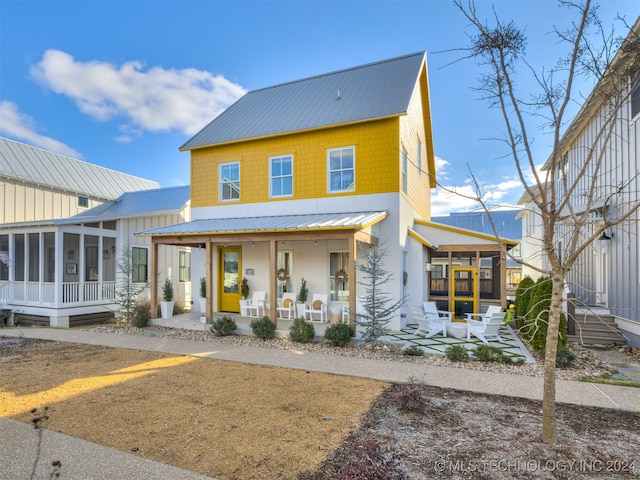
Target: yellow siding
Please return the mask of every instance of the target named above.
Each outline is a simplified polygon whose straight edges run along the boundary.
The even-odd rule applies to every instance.
[[[399,192],[399,123],[397,117],[377,121],[250,141],[195,150],[191,152],[191,193],[192,208],[232,203],[247,203],[288,200],[293,198],[269,199],[269,157],[293,154],[294,178],[293,199],[304,199],[343,195]],[[330,195],[327,190],[327,149],[355,146],[356,191]],[[217,177],[219,164],[240,162],[240,202],[219,202]]]
[[[407,115],[401,118],[401,129],[400,148],[404,147],[407,154],[407,199],[411,205],[419,214],[423,218],[430,219],[430,179],[428,159],[428,150],[430,143],[425,137],[423,104],[420,90],[422,85],[418,81],[410,103]],[[421,152],[421,169],[418,171],[418,140],[420,140]]]

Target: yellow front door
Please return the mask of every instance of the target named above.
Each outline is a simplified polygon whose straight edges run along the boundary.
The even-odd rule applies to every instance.
[[[218,286],[219,311],[226,312],[240,312],[240,306],[239,301],[241,298],[240,288],[241,278],[241,246],[235,247],[222,247],[219,249]]]
[[[452,267],[451,281],[452,303],[452,310],[455,314],[455,318],[465,318],[465,313],[475,313],[477,310],[477,269],[472,267]]]

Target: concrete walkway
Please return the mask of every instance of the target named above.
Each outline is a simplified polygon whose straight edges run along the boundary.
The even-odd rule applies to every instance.
[[[512,375],[459,368],[357,358],[314,353],[204,342],[197,342],[163,336],[154,337],[101,333],[82,330],[42,328],[25,328],[21,329],[4,329],[0,331],[1,336],[34,338],[159,352],[290,368],[369,378],[390,382],[407,382],[413,379],[433,386],[537,400],[541,400],[543,392],[543,378]],[[640,395],[636,388],[561,380],[556,380],[556,401],[564,403],[605,408],[612,408],[640,412]],[[156,475],[147,463],[138,467],[127,467],[126,475],[118,475],[112,470],[96,469],[95,476],[89,476],[86,472],[80,477],[70,476],[65,472],[64,478],[100,479],[105,478],[154,478],[201,479],[206,477],[188,473]],[[0,440],[3,446],[12,445],[13,441],[5,442],[6,438],[16,437],[9,431],[21,428],[15,426],[8,430],[4,428],[6,421],[0,422]],[[87,448],[86,443],[67,437],[67,442],[79,442],[77,448],[81,450]],[[134,455],[113,451],[113,456],[140,459]],[[5,465],[7,452],[0,448],[0,464]],[[125,461],[114,458],[111,467],[116,468]],[[19,479],[14,474],[7,478],[0,469],[0,478]],[[32,432],[33,427],[23,426]],[[23,455],[21,449],[15,456]]]

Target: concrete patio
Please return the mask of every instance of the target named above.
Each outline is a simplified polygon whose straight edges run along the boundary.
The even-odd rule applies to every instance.
[[[447,348],[452,345],[460,345],[470,351],[483,344],[480,340],[474,337],[469,341],[451,336],[444,337],[440,334],[428,339],[416,334],[417,325],[409,325],[399,331],[392,331],[389,335],[382,338],[382,340],[402,344],[403,349],[413,345],[418,346],[428,354],[444,355]],[[490,341],[489,345],[496,347],[515,360],[521,358],[527,363],[537,363],[509,325],[504,325],[499,332],[501,342]],[[168,328],[178,328],[192,330],[207,331],[211,323],[203,324],[200,320],[200,312],[189,312],[183,314],[175,315],[170,319],[159,318],[151,320],[150,325]],[[243,335],[253,335],[249,323],[256,317],[247,317],[232,313],[224,313],[220,312],[213,315],[215,319],[228,316],[234,319],[238,327],[237,333]],[[289,334],[289,329],[294,320],[278,319],[276,333],[277,337],[287,338]],[[317,342],[322,340],[326,329],[331,323],[312,322],[315,328]]]

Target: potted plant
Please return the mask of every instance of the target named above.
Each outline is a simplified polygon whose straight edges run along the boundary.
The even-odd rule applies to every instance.
[[[164,319],[168,319],[172,318],[173,314],[174,302],[174,292],[172,283],[170,279],[166,277],[163,287],[163,302],[160,302],[162,318]]]
[[[199,302],[200,312],[205,313],[206,307],[207,285],[206,281],[206,277],[202,277],[201,279],[200,277],[200,295]]]
[[[308,293],[307,283],[304,277],[301,280],[301,285],[299,293],[297,298],[296,311],[298,318],[304,318],[306,308],[306,304],[308,297],[309,291]]]

